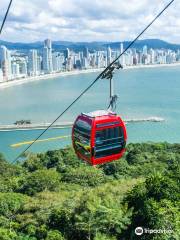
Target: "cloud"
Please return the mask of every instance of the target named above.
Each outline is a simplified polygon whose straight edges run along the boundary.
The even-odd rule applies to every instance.
[[[122,0],[105,0],[101,1],[97,0],[34,0],[29,1],[19,0],[18,1],[14,0],[8,19],[3,32],[2,39],[10,41],[19,41],[28,42],[42,40],[49,37],[55,40],[84,41],[116,41],[129,40],[138,34],[169,1],[170,0],[130,0],[126,1]],[[180,33],[179,35],[180,23],[179,15],[180,9],[180,2],[176,0],[173,4],[155,24],[145,34],[142,38],[161,38],[168,41],[180,43]],[[7,6],[7,0],[1,0],[0,18],[2,18]]]

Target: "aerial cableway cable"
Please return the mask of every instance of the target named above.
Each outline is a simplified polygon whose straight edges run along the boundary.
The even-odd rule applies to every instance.
[[[169,2],[163,9],[141,32],[125,49],[121,54],[104,69],[89,86],[83,91],[82,92],[68,107],[66,107],[64,111],[47,127],[33,142],[12,161],[12,163],[14,163],[27,152],[27,151],[43,134],[52,127],[54,123],[58,120],[75,104],[91,87],[100,79],[106,78],[109,79],[111,78],[115,69],[117,69],[121,68],[121,66],[118,61],[121,56],[137,41],[140,37],[165,11],[174,1],[175,0],[173,0]]]
[[[10,8],[12,4],[12,1],[14,0],[10,0],[8,7],[2,22],[0,30],[0,36],[1,34],[3,29],[8,15]]]

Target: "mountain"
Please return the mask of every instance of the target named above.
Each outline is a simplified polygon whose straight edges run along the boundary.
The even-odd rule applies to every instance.
[[[107,48],[109,45],[112,49],[116,49],[120,48],[120,42],[80,42],[60,41],[54,41],[53,44],[53,49],[61,51],[66,49],[67,47],[75,51],[82,51],[86,46],[90,51],[97,50],[103,50]],[[180,44],[174,44],[158,39],[147,39],[143,40],[138,40],[133,46],[133,47],[138,49],[143,48],[144,45],[147,45],[148,48],[159,49],[168,49],[175,50],[180,49]],[[17,43],[2,41],[0,39],[0,45],[5,45],[8,49],[15,50],[22,50],[26,51],[30,49],[42,49],[43,45],[43,42],[26,43],[22,43],[18,42]],[[131,42],[129,41],[123,41],[124,47],[125,47]]]
[[[138,41],[134,43],[133,47],[139,49],[146,45],[148,48],[159,49],[168,49],[175,50],[180,49],[180,44],[175,44],[169,43],[165,41],[158,39],[146,39],[144,40],[138,40]],[[113,43],[106,45],[106,47],[109,46],[112,48],[119,48],[120,43],[118,42],[113,42]],[[130,43],[130,41],[125,41],[124,43],[123,41],[124,47],[127,47]]]
[[[53,49],[58,50],[64,50],[67,48],[69,48],[73,50],[78,51],[82,50],[86,47],[87,47],[91,50],[97,50],[104,49],[106,44],[108,44],[108,42],[79,42],[61,41],[53,41]],[[42,48],[44,44],[43,42],[25,43],[21,43],[17,42],[17,43],[2,41],[0,39],[0,45],[4,45],[5,46],[9,49],[14,50],[23,50],[36,49],[40,49]]]

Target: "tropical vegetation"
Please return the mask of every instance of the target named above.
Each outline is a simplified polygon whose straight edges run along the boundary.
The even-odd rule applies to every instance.
[[[132,143],[127,146],[127,151],[123,158],[117,161],[95,167],[90,166],[77,158],[72,148],[68,147],[64,149],[35,154],[28,153],[25,160],[14,164],[7,162],[4,157],[0,154],[0,240],[115,240],[145,239],[164,240],[176,240],[180,239],[180,214],[179,210],[180,202],[180,172],[179,168],[180,154],[180,144],[158,143]],[[169,231],[160,234],[154,233],[148,233],[137,236],[134,229],[139,226],[148,229],[164,229]]]

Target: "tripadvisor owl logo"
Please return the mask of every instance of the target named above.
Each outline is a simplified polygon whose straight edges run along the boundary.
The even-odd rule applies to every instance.
[[[143,234],[143,228],[141,227],[136,227],[135,232],[135,234],[140,236],[141,235]]]

